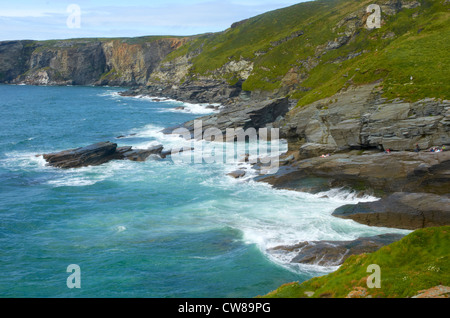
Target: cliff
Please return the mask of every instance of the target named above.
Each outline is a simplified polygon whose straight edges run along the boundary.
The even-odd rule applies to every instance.
[[[145,85],[153,71],[161,60],[184,43],[185,38],[172,38],[146,37],[133,39],[87,39],[40,41],[16,41],[0,42],[0,82],[13,84],[22,83],[33,85],[105,85],[124,86]]]
[[[202,117],[204,129],[215,127],[223,131],[228,128],[249,127],[275,127],[280,129],[280,136],[289,141],[289,153],[281,160],[282,167],[276,175],[259,179],[278,187],[313,192],[339,187],[374,193],[383,198],[378,202],[341,207],[334,215],[370,225],[414,229],[449,224],[448,198],[450,157],[448,151],[437,154],[423,151],[433,146],[450,145],[450,58],[450,0],[316,0],[273,11],[236,23],[222,32],[186,37],[153,37],[110,39],[83,39],[44,41],[14,41],[0,42],[0,83],[43,85],[106,85],[134,87],[123,94],[128,96],[139,95],[159,96],[200,103],[220,103],[225,106],[220,113]],[[337,272],[301,285],[294,283],[282,287],[268,297],[344,297],[358,294],[376,297],[410,297],[443,281],[448,284],[448,226],[437,229],[424,229],[373,254],[350,257]],[[365,270],[369,264],[383,265],[383,290],[368,290],[364,286]],[[367,23],[372,13],[367,11],[367,6],[376,3],[382,11],[380,28],[369,28]],[[192,131],[192,121],[181,125]],[[317,180],[315,188],[311,188],[311,180]],[[392,149],[394,153],[384,153],[383,149]],[[418,146],[422,152],[411,152]],[[324,159],[320,154],[331,154]]]

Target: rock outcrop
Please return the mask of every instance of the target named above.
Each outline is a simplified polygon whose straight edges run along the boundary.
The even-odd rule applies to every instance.
[[[371,226],[378,226],[407,229],[411,230],[428,227],[433,227],[444,226],[450,224],[450,197],[437,195],[428,193],[403,193],[395,193],[376,202],[365,202],[354,205],[348,205],[341,207],[334,211],[333,215],[341,218],[350,219]]]
[[[14,80],[14,82],[35,85],[86,85],[94,83],[106,70],[106,60],[100,42],[96,42],[77,40],[64,42],[57,43],[49,47],[43,43],[38,43],[36,48],[32,53],[30,57],[29,70]]]
[[[428,289],[419,291],[418,295],[411,297],[414,298],[450,298],[450,287],[448,286],[440,285]]]
[[[215,141],[225,141],[225,137],[227,133],[227,129],[242,129],[245,131],[250,128],[254,129],[257,134],[259,128],[270,128],[274,122],[278,120],[289,111],[290,104],[288,98],[281,98],[274,100],[267,100],[262,102],[252,101],[245,104],[241,104],[227,107],[220,112],[216,114],[205,116],[192,121],[187,122],[180,126],[165,129],[163,133],[171,134],[176,128],[185,128],[191,133],[191,137],[195,139],[207,139],[212,136],[208,132],[209,128],[221,132],[223,139]],[[196,131],[195,122],[201,122],[201,130]]]
[[[398,234],[385,234],[376,236],[360,238],[352,241],[323,241],[301,242],[292,246],[281,246],[270,249],[270,253],[284,253],[286,252],[298,254],[292,258],[291,263],[306,264],[324,266],[340,266],[348,257],[365,253],[371,253],[376,251],[382,247],[402,239],[405,236]]]
[[[0,42],[0,83],[23,83],[33,85],[100,85],[123,86],[146,85],[153,71],[166,56],[178,48],[186,42],[187,38],[153,38],[145,39],[138,38],[130,40],[126,39],[100,40],[94,39],[79,39],[59,41],[14,41]]]
[[[17,77],[29,70],[30,64],[30,57],[36,46],[35,47],[34,41],[5,41],[0,43],[0,83],[9,83],[14,81]]]
[[[78,148],[50,154],[44,154],[43,158],[47,161],[50,166],[66,169],[71,168],[77,168],[89,166],[95,166],[103,164],[112,160],[121,160],[144,161],[152,155],[160,155],[164,147],[159,145],[146,149],[132,149],[132,147],[117,147],[117,144],[109,142],[101,142],[86,147]]]
[[[247,92],[242,91],[241,83],[237,83],[234,85],[230,85],[224,81],[214,80],[204,80],[200,81],[188,82],[178,85],[169,85],[153,84],[150,86],[134,88],[120,94],[123,96],[132,96],[143,95],[155,97],[163,97],[186,102],[201,103],[211,103],[230,104],[234,101],[238,102],[247,97]]]
[[[347,151],[351,149],[367,149],[374,148],[400,151],[407,150],[414,150],[417,144],[422,150],[433,146],[450,144],[450,101],[441,101],[433,99],[426,99],[411,103],[398,100],[389,101],[381,97],[381,90],[377,83],[353,87],[329,98],[315,102],[303,108],[292,110],[279,125],[281,136],[291,141],[304,140],[299,149],[301,156],[305,158],[316,155],[320,152],[332,152]]]
[[[317,157],[295,161],[286,167],[281,167],[277,174],[260,178],[259,180],[267,182],[277,187],[282,188],[312,192],[318,192],[333,188],[344,187],[376,195],[381,197],[380,201],[345,206],[337,209],[333,214],[338,217],[348,218],[367,225],[408,229],[416,229],[427,227],[441,226],[450,224],[450,200],[448,196],[448,190],[450,186],[450,152],[441,152],[437,153],[425,152],[417,153],[413,152],[381,153],[366,152],[359,155],[356,151],[348,153],[331,155],[325,158]]]
[[[429,152],[393,152],[389,154],[381,152],[365,152],[359,155],[357,151],[335,154],[325,158],[319,157],[298,160],[289,166],[280,170],[277,174],[260,179],[277,187],[298,190],[295,185],[303,179],[309,180],[313,179],[326,180],[327,188],[346,187],[383,196],[397,192],[408,192],[417,193],[422,192],[440,195],[447,194],[450,187],[450,152],[433,153]],[[317,192],[322,191],[322,184],[320,187]]]

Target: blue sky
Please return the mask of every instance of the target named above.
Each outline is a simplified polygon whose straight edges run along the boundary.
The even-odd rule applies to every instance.
[[[33,40],[62,39],[80,37],[129,37],[149,35],[190,35],[222,31],[229,27],[232,23],[272,10],[296,4],[305,0],[163,0],[125,0],[117,1],[95,0],[24,0],[18,1],[0,0],[0,40],[35,39]],[[70,4],[75,4],[81,9],[80,22],[80,28],[69,28],[67,23],[70,13],[66,10]]]

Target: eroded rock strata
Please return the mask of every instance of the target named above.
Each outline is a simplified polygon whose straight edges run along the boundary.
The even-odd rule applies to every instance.
[[[398,234],[385,234],[371,237],[360,238],[350,241],[319,241],[301,242],[295,245],[289,246],[280,246],[270,249],[271,253],[293,253],[298,254],[292,258],[291,263],[306,264],[324,266],[340,266],[348,257],[365,253],[371,253],[385,246],[402,239],[405,236]]]
[[[128,146],[122,147],[117,147],[117,144],[109,142],[101,142],[84,147],[62,151],[56,153],[44,154],[43,158],[47,161],[50,166],[66,169],[100,165],[108,162],[112,160],[121,160],[144,161],[152,155],[156,155],[160,156],[164,146],[159,145],[146,149],[134,149]]]

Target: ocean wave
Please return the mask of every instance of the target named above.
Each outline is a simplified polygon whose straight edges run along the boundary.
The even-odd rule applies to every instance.
[[[379,200],[380,198],[367,194],[362,194],[359,192],[354,190],[350,190],[345,188],[334,188],[327,191],[324,191],[316,194],[316,196],[323,198],[328,198],[335,201],[340,202],[344,204],[356,204],[360,202],[374,202]]]
[[[69,169],[61,169],[49,166],[43,156],[35,153],[23,152],[12,152],[4,154],[7,157],[0,160],[0,165],[4,168],[11,172],[24,171],[40,173],[35,177],[40,183],[56,187],[75,187],[90,186],[103,181],[114,176],[119,171],[133,169],[133,162],[129,161],[112,161],[100,166],[92,166]],[[45,178],[41,177],[45,174]]]
[[[0,160],[1,165],[11,171],[33,169],[42,169],[46,168],[47,164],[42,155],[39,155],[35,153],[27,152],[10,152],[5,154],[5,158]]]
[[[218,112],[223,105],[216,103],[193,103],[185,102],[163,97],[156,97],[144,95],[137,95],[129,97],[138,100],[146,101],[156,103],[160,103],[169,104],[173,107],[162,107],[157,110],[162,113],[168,112],[177,113],[183,113],[201,115],[205,115],[213,113]],[[117,94],[112,94],[113,98]],[[105,96],[109,96],[107,93]]]
[[[103,97],[107,97],[115,99],[122,98],[122,96],[121,96],[119,91],[109,91],[104,93],[98,94],[98,96]]]
[[[174,104],[178,106],[171,108],[160,109],[160,112],[165,112],[184,113],[200,115],[206,115],[219,112],[220,110],[221,105],[219,104],[196,104],[171,100],[167,100]]]

